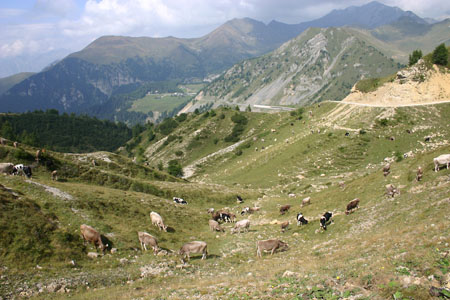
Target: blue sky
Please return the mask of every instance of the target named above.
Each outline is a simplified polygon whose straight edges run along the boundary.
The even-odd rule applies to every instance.
[[[97,38],[104,35],[148,36],[157,37],[165,36],[188,37],[196,37],[204,35],[228,20],[235,18],[249,17],[266,22],[276,20],[288,23],[297,23],[321,17],[334,9],[341,9],[353,5],[360,5],[370,2],[370,0],[0,0],[0,69],[4,60],[11,61],[18,58],[31,57],[62,49],[68,53],[80,50]],[[397,6],[404,10],[410,10],[422,17],[442,19],[450,15],[450,0],[378,0],[386,5]]]

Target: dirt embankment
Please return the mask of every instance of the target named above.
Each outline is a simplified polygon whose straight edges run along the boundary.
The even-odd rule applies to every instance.
[[[346,103],[365,104],[372,106],[394,107],[398,106],[419,105],[444,102],[450,102],[450,73],[441,71],[435,66],[432,70],[427,70],[422,60],[416,65],[398,72],[396,78],[393,82],[388,82],[381,86],[375,91],[367,93],[363,93],[359,91],[354,87],[351,92],[342,102]]]

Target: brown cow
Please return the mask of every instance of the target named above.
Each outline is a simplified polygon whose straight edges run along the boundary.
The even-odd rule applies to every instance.
[[[193,253],[202,253],[202,261],[204,258],[205,260],[208,253],[207,250],[207,243],[202,241],[192,241],[194,242],[189,242],[183,245],[179,251],[179,255],[183,256],[182,257],[182,262],[185,263],[185,258],[187,257],[188,262],[190,259],[190,254]]]
[[[81,235],[85,242],[91,242],[93,243],[95,247],[99,247],[101,251],[103,251],[104,252],[108,245],[104,245],[101,239],[101,236],[99,232],[90,226],[85,224],[81,224],[80,227]]]
[[[354,199],[347,204],[346,210],[345,214],[347,215],[351,213],[353,209],[359,208],[358,207],[360,200],[359,198],[356,198]]]
[[[248,232],[250,224],[250,221],[248,219],[244,219],[237,222],[236,223],[234,227],[234,228],[231,229],[231,233],[235,233],[236,232],[241,233],[241,229],[245,230],[244,231],[244,232]]]
[[[388,176],[390,172],[390,167],[391,167],[389,163],[383,167],[382,172],[383,170],[383,174],[386,178],[387,174]]]
[[[146,232],[138,232],[138,236],[142,251],[147,251],[147,247],[145,246],[150,245],[153,249],[155,256],[159,250],[159,249],[156,238]]]
[[[423,171],[421,167],[419,166],[417,170],[416,176],[416,180],[419,181],[422,179],[423,175]]]
[[[0,173],[8,174],[8,175],[13,173],[14,169],[14,164],[10,163],[0,163]]]
[[[281,231],[284,232],[285,232],[290,224],[290,222],[288,221],[284,221],[286,222],[281,223]]]
[[[270,240],[265,240],[257,241],[256,245],[257,249],[257,257],[262,257],[262,251],[270,251],[272,256],[277,249],[280,249],[281,251],[289,249],[288,248],[288,244],[281,241],[277,239],[268,239]]]
[[[287,212],[288,212],[288,211],[291,207],[291,205],[285,205],[281,207],[280,210],[280,214],[283,215]]]
[[[399,194],[400,196],[400,192],[393,184],[389,184],[385,186],[386,190],[386,195],[392,197],[392,198],[395,197],[395,194]]]
[[[209,226],[211,231],[218,231],[225,232],[225,230],[221,227],[217,221],[210,219],[209,222]]]

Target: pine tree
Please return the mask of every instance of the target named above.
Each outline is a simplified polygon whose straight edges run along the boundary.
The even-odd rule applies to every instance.
[[[419,59],[422,58],[423,55],[421,50],[414,50],[409,56],[409,66],[411,66],[418,62]]]
[[[438,46],[437,46],[433,52],[432,56],[432,60],[434,64],[445,66],[448,64],[448,51],[444,43],[443,43]]]

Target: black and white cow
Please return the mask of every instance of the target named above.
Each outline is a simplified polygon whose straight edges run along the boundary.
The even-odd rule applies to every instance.
[[[188,204],[184,199],[177,197],[173,197],[173,201],[176,203],[181,204]]]
[[[237,203],[243,203],[244,202],[241,196],[239,195],[237,195]]]
[[[298,213],[296,218],[297,220],[297,226],[301,225],[305,225],[308,224],[308,220],[304,218],[303,214],[302,213]]]
[[[320,227],[325,230],[326,230],[327,226],[327,224],[331,223],[331,221],[332,213],[330,212],[326,212],[320,219]]]
[[[13,174],[16,175],[24,175],[28,178],[31,178],[32,174],[31,167],[29,166],[25,166],[22,164],[18,164],[14,166],[13,170]]]

